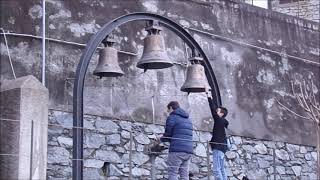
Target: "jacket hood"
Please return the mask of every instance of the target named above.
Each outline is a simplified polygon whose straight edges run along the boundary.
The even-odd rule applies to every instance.
[[[188,118],[189,116],[189,114],[182,109],[180,108],[178,108],[171,113],[172,114],[174,114],[180,116],[184,118]]]

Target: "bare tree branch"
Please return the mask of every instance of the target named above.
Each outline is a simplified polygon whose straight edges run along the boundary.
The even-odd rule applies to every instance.
[[[315,95],[315,93],[313,91],[313,85],[314,87],[313,81],[311,81],[312,85],[311,84],[312,88],[311,89],[312,97],[310,98],[311,104],[320,114],[320,102],[317,102]]]
[[[319,123],[320,115],[320,110],[315,111],[317,112],[318,122],[320,127],[320,121]]]
[[[316,102],[312,105],[319,111],[320,111],[320,105]]]
[[[311,113],[313,118],[312,119],[318,124],[319,124],[319,120],[315,114],[315,113],[311,107]]]
[[[308,99],[309,99],[308,96],[309,98],[309,94],[307,90],[307,86],[305,80],[303,82],[303,86],[302,87],[304,91],[304,93],[303,93],[305,98]]]
[[[278,101],[277,97],[276,99],[277,103],[285,109],[295,115],[302,118],[310,120],[310,118],[300,115],[295,112],[291,110],[287,107]]]
[[[309,110],[307,107],[306,108],[301,96],[297,94],[295,96],[296,100],[297,98],[298,104],[298,105],[304,109],[305,111],[310,112],[310,108]]]
[[[305,109],[304,105],[301,99],[300,98],[299,94],[295,91],[294,84],[293,80],[292,82],[291,80],[291,89],[293,93],[293,95],[298,101],[299,106],[300,106]]]
[[[318,171],[317,176],[319,180],[320,178],[320,102],[316,100],[316,96],[313,90],[314,85],[312,79],[311,82],[311,86],[308,91],[308,84],[304,81],[303,80],[303,84],[295,79],[295,81],[291,82],[291,86],[293,95],[297,101],[298,105],[306,112],[308,117],[302,116],[296,113],[284,105],[282,104],[276,99],[277,103],[288,111],[294,114],[298,117],[300,117],[306,119],[311,120],[316,124],[315,129],[316,127],[317,137],[317,167]],[[297,93],[295,89],[295,82],[298,82],[298,87],[301,93]]]
[[[305,95],[303,91],[303,88],[300,82],[299,84],[299,88],[301,93],[301,97],[303,101],[305,104],[304,103],[305,107],[306,108],[307,108],[310,113],[310,109],[308,103],[307,103]]]
[[[318,111],[320,111],[320,105],[318,108],[316,104],[311,103],[312,107],[313,107]]]
[[[310,107],[309,107],[307,102],[304,96],[303,89],[301,85],[301,82],[298,83],[299,91],[300,89],[300,94],[295,91],[294,83],[291,80],[291,86],[294,97],[297,99],[298,103],[298,105],[304,109],[305,111],[310,112]]]
[[[312,106],[319,111],[320,111],[320,105],[317,103],[314,92],[312,90],[312,96],[311,94],[310,100],[311,106]]]
[[[311,89],[312,97],[314,98],[310,98],[313,100],[314,107],[319,111],[320,111],[320,102],[317,102],[314,91],[313,90],[314,85],[315,86],[312,80],[311,81]]]
[[[291,81],[291,87],[294,98],[296,99],[299,106],[307,113],[306,116],[301,115],[295,112],[288,107],[283,104],[277,99],[276,100],[279,105],[286,110],[298,117],[314,121],[316,123],[319,125],[320,113],[320,106],[318,101],[317,103],[316,97],[313,91],[313,87],[314,85],[312,79],[311,82],[311,87],[312,88],[308,89],[308,85],[305,81],[301,82],[295,79],[294,81]],[[297,88],[299,92],[296,91]],[[297,86],[294,85],[297,84]]]

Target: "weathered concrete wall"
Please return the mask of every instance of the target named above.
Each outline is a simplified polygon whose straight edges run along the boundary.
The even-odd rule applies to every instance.
[[[272,3],[272,10],[291,15],[306,19],[317,22],[319,23],[320,19],[320,2],[317,0],[310,0],[300,1],[302,0],[296,1],[292,1],[292,3],[291,4],[289,0],[289,3],[280,3],[280,0],[273,0]]]
[[[0,179],[46,179],[47,163],[47,147],[48,113],[48,91],[35,77],[28,75],[30,76],[21,77],[11,81],[6,81],[1,85],[0,94],[0,163]]]
[[[130,132],[132,129],[133,134],[132,163],[132,175],[133,179],[150,179],[152,162],[150,156],[146,154],[144,150],[147,145],[158,136],[161,136],[164,130],[164,126],[136,122],[132,122],[110,119],[106,117],[92,116],[85,116],[84,127],[85,125],[84,136],[84,179],[103,179],[124,180],[128,179],[129,173]],[[276,175],[276,179],[289,180],[295,179],[310,180],[316,180],[316,163],[317,155],[314,147],[279,142],[259,140],[236,136],[231,137],[232,146],[231,151],[226,152],[226,172],[229,180],[241,179],[245,175],[250,179],[272,179]],[[60,111],[50,111],[49,125],[48,158],[48,179],[62,178],[64,179],[71,178],[72,134],[71,124],[72,114]],[[193,137],[194,143],[194,153],[190,165],[190,172],[194,175],[192,179],[197,179],[206,180],[208,171],[207,160],[207,142],[211,137],[210,132],[194,131]],[[166,161],[168,152],[166,151],[155,159],[156,179],[167,179],[167,166]],[[209,171],[211,175],[212,157],[210,154],[210,162]]]
[[[290,80],[297,76],[303,79],[314,79],[316,84],[314,88],[315,94],[319,95],[319,24],[244,4],[240,4],[229,1],[151,1],[147,0],[133,1],[89,1],[85,0],[77,1],[47,1],[47,36],[72,42],[86,43],[93,34],[102,26],[114,18],[130,12],[144,11],[161,14],[185,26],[216,34],[249,44],[307,59],[316,63],[316,65],[243,45],[230,42],[194,31],[189,31],[201,45],[209,58],[218,80],[224,105],[229,108],[230,114],[228,118],[231,122],[230,127],[234,134],[251,137],[305,144],[315,144],[315,135],[311,124],[293,116],[286,111],[279,108],[274,98],[285,99],[294,111],[299,109],[290,95]],[[86,113],[126,119],[130,119],[130,113],[137,121],[152,122],[151,96],[155,96],[156,122],[163,123],[165,106],[170,100],[177,100],[181,102],[182,106],[190,112],[196,129],[211,130],[212,124],[207,101],[204,94],[187,96],[179,90],[184,80],[185,67],[178,65],[166,70],[152,71],[142,74],[142,70],[135,67],[143,48],[142,41],[146,34],[143,29],[144,22],[126,24],[116,29],[114,33],[119,43],[116,47],[124,51],[136,52],[138,56],[120,54],[120,65],[127,76],[116,79],[98,79],[91,74],[97,63],[98,54],[95,54],[90,65],[85,83],[84,106]],[[46,81],[50,94],[50,108],[71,110],[72,96],[72,84],[77,64],[81,55],[82,48],[77,46],[49,42],[47,49]],[[41,3],[33,1],[17,1],[1,1],[1,27],[14,32],[41,35]],[[41,41],[29,38],[8,37],[9,46],[17,76],[28,74],[40,77],[41,54],[40,56]],[[176,62],[186,62],[186,54],[184,44],[173,33],[165,30],[164,35],[169,56]],[[1,37],[1,79],[8,79],[12,78],[3,39]]]

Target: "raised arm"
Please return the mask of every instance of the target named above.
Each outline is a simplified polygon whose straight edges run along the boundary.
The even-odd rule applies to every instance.
[[[214,120],[218,119],[219,117],[216,112],[216,110],[218,107],[217,105],[213,100],[210,92],[205,93],[207,94],[207,96],[210,108],[211,108],[210,111],[211,109],[212,116]]]

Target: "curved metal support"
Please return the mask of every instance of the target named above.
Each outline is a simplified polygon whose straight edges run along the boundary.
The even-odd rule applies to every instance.
[[[213,71],[208,59],[203,51],[199,45],[189,33],[182,27],[173,21],[162,16],[156,14],[148,13],[132,13],[117,18],[110,22],[106,24],[91,38],[86,47],[82,55],[76,71],[76,75],[74,83],[73,100],[73,160],[72,158],[73,163],[72,176],[74,180],[83,180],[83,92],[85,76],[87,71],[88,66],[92,56],[103,39],[108,35],[116,28],[123,24],[133,21],[144,20],[156,20],[168,29],[172,31],[177,35],[191,48],[193,52],[197,51],[204,59],[204,63],[203,63],[208,82],[212,89],[212,94],[213,100],[207,99],[214,102],[209,102],[209,104],[215,103],[217,105],[221,105],[221,99],[218,85]]]

